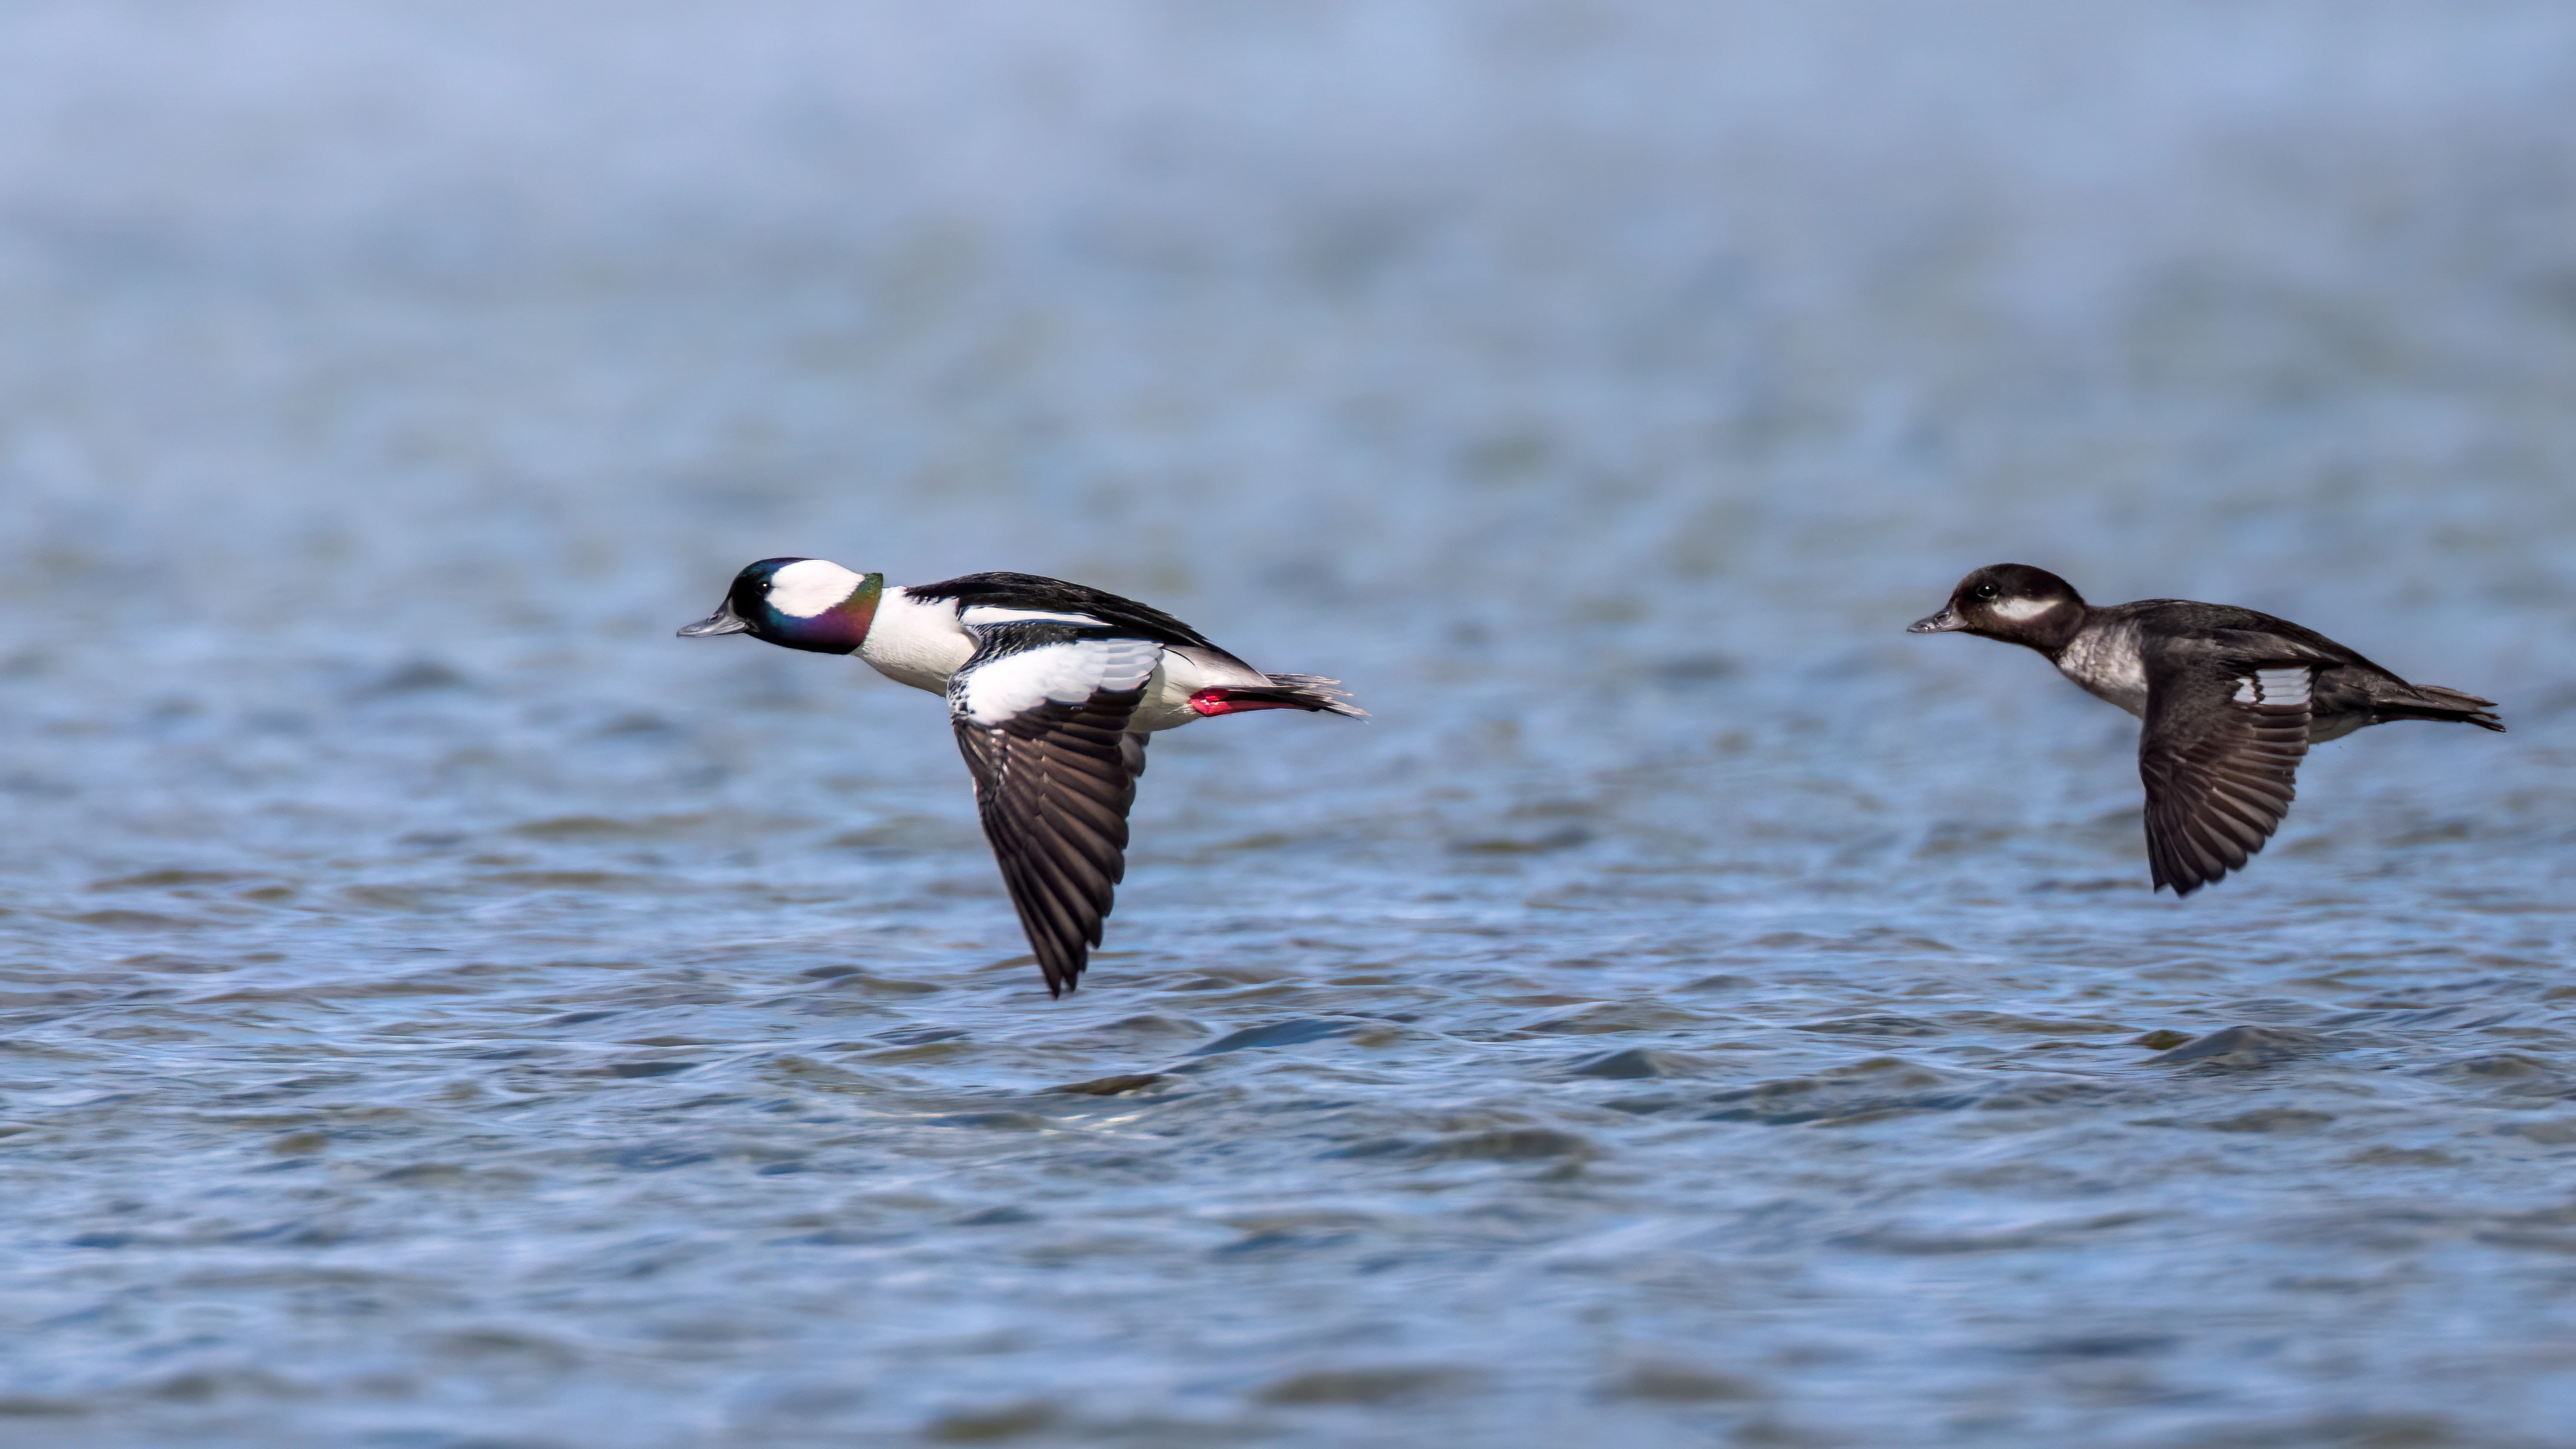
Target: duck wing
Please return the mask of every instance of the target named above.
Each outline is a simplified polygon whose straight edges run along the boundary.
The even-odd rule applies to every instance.
[[[1122,879],[1130,810],[1144,753],[1125,730],[1162,655],[1159,641],[1056,620],[1016,620],[979,627],[979,648],[949,681],[947,695],[957,741],[973,776],[982,825],[1052,996],[1076,988]]]
[[[2146,788],[2145,826],[2154,887],[2188,893],[2246,865],[2274,834],[2295,797],[2294,773],[2308,750],[2312,693],[2320,664],[2312,660],[2228,658],[2212,651],[2172,651],[2148,660],[2148,694],[2140,743],[2140,772]]]

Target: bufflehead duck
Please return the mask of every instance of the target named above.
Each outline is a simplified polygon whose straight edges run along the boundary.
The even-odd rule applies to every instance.
[[[2145,826],[2154,888],[2186,894],[2244,866],[2276,830],[2294,798],[2293,774],[2309,747],[2375,724],[2408,719],[2467,723],[2502,732],[2491,701],[2448,688],[2411,684],[2352,650],[2302,626],[2251,610],[2168,598],[2091,607],[2063,579],[2036,567],[2000,563],[1968,574],[1942,610],[1911,625],[1908,632],[1964,632],[2030,647],[2048,657],[2075,685],[2142,718],[2140,769],[2146,788]]]
[[[954,732],[973,778],[982,823],[1051,995],[1075,989],[1123,874],[1128,815],[1149,734],[1214,715],[1287,708],[1364,718],[1335,679],[1258,672],[1168,613],[1094,588],[1027,574],[989,571],[907,588],[818,559],[771,558],[744,567],[714,614],[677,632],[684,638],[743,633],[787,648],[856,656],[893,680],[947,697]]]

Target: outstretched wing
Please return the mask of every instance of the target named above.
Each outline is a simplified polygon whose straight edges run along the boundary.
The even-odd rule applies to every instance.
[[[2147,702],[2140,744],[2140,771],[2146,787],[2145,826],[2154,885],[2184,895],[2245,865],[2278,828],[2295,796],[2294,775],[2308,748],[2316,665],[2300,662],[2233,662],[2204,656],[2196,659],[2149,661]]]
[[[1055,621],[1019,621],[981,627],[979,649],[951,679],[947,695],[960,748],[973,774],[981,821],[1050,992],[1056,996],[1076,987],[1122,876],[1128,817],[1144,752],[1124,731],[1162,654],[1159,643]]]

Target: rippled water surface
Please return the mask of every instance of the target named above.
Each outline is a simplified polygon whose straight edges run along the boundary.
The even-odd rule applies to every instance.
[[[0,1196],[0,1440],[39,1445],[702,1446],[994,1441],[1128,1444],[2545,1445],[2576,1423],[2576,253],[2576,24],[2561,7],[1133,3],[1073,6],[24,4],[0,21]],[[1077,997],[1046,999],[981,840],[939,703],[837,659],[672,636],[746,559],[790,552],[920,581],[985,567],[1068,575],[1160,602],[1263,666],[1346,678],[1375,719],[1229,718],[1158,742],[1109,945]],[[2401,725],[2320,750],[2285,832],[2247,874],[2184,902],[2147,893],[2130,721],[2001,645],[1901,634],[1969,567],[2010,557],[2057,568],[2100,599],[2195,595],[2288,613],[2412,676],[2501,699],[2512,734]]]

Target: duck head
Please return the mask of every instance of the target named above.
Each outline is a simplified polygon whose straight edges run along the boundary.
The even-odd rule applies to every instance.
[[[734,579],[723,602],[712,615],[677,631],[682,638],[742,633],[788,648],[835,654],[853,653],[865,641],[885,588],[882,573],[858,574],[826,560],[788,557],[761,560],[744,568]]]
[[[2084,621],[2087,606],[2071,585],[2049,571],[2021,564],[1999,564],[1975,570],[1961,581],[1943,609],[1910,625],[1908,633],[1961,632],[2025,645],[2052,655],[2074,637]]]

